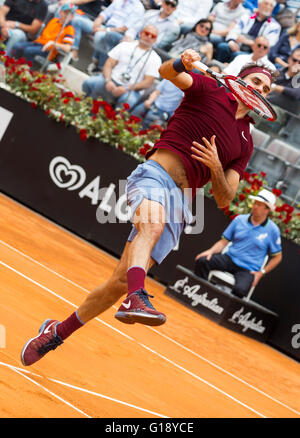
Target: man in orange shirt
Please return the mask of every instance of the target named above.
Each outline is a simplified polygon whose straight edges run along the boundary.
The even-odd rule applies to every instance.
[[[71,3],[66,3],[59,9],[59,17],[51,19],[39,37],[34,42],[22,42],[15,45],[13,51],[13,56],[17,58],[23,57],[32,62],[33,62],[36,55],[46,57],[50,60],[55,60],[58,53],[58,48],[68,53],[71,49],[74,39],[75,31],[71,23],[76,7]]]

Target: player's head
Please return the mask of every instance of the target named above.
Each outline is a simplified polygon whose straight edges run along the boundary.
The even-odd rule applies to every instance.
[[[275,80],[278,75],[278,72],[272,70],[262,65],[259,65],[255,63],[250,63],[243,66],[238,75],[245,82],[257,91],[264,97],[265,97],[270,93],[272,84]]]

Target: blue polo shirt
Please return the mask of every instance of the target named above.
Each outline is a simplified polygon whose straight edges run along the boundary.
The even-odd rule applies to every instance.
[[[244,214],[236,217],[225,230],[222,236],[225,239],[232,242],[227,252],[227,253],[235,264],[250,271],[258,271],[260,270],[266,255],[276,255],[282,251],[280,231],[278,227],[271,219],[267,218],[262,224],[255,226],[251,223],[250,214]]]

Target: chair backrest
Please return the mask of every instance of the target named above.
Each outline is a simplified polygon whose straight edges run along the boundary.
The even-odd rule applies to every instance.
[[[259,148],[264,148],[271,137],[270,135],[256,128],[252,125],[251,126],[251,131],[250,131],[253,141],[254,147]]]
[[[283,191],[284,197],[286,197],[291,201],[300,202],[300,167],[299,165],[297,166],[290,166],[290,167],[286,173],[285,177],[283,181],[283,188],[285,188],[284,193]]]
[[[248,165],[247,168],[250,172],[255,172],[259,173],[262,169],[266,174],[266,179],[270,187],[275,187],[276,183],[282,180],[285,173],[288,165],[285,160],[279,157],[275,154],[265,149],[261,150],[256,150],[252,156]]]
[[[298,149],[283,141],[278,139],[273,139],[267,146],[266,150],[274,154],[278,157],[286,161],[291,164],[295,164],[299,158],[300,156],[300,149]]]

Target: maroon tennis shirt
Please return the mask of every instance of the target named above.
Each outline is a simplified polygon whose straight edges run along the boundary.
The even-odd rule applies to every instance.
[[[254,122],[249,116],[236,120],[235,116],[238,104],[234,96],[223,87],[218,87],[216,80],[203,75],[190,72],[194,82],[191,87],[184,91],[184,98],[169,121],[167,128],[163,131],[159,140],[146,157],[149,158],[156,149],[162,148],[176,152],[184,163],[188,179],[193,195],[210,180],[210,168],[191,157],[191,148],[193,140],[203,144],[202,136],[209,140],[214,134],[219,158],[225,171],[230,168],[238,172],[241,179],[253,150],[253,142],[250,133],[250,122]]]

